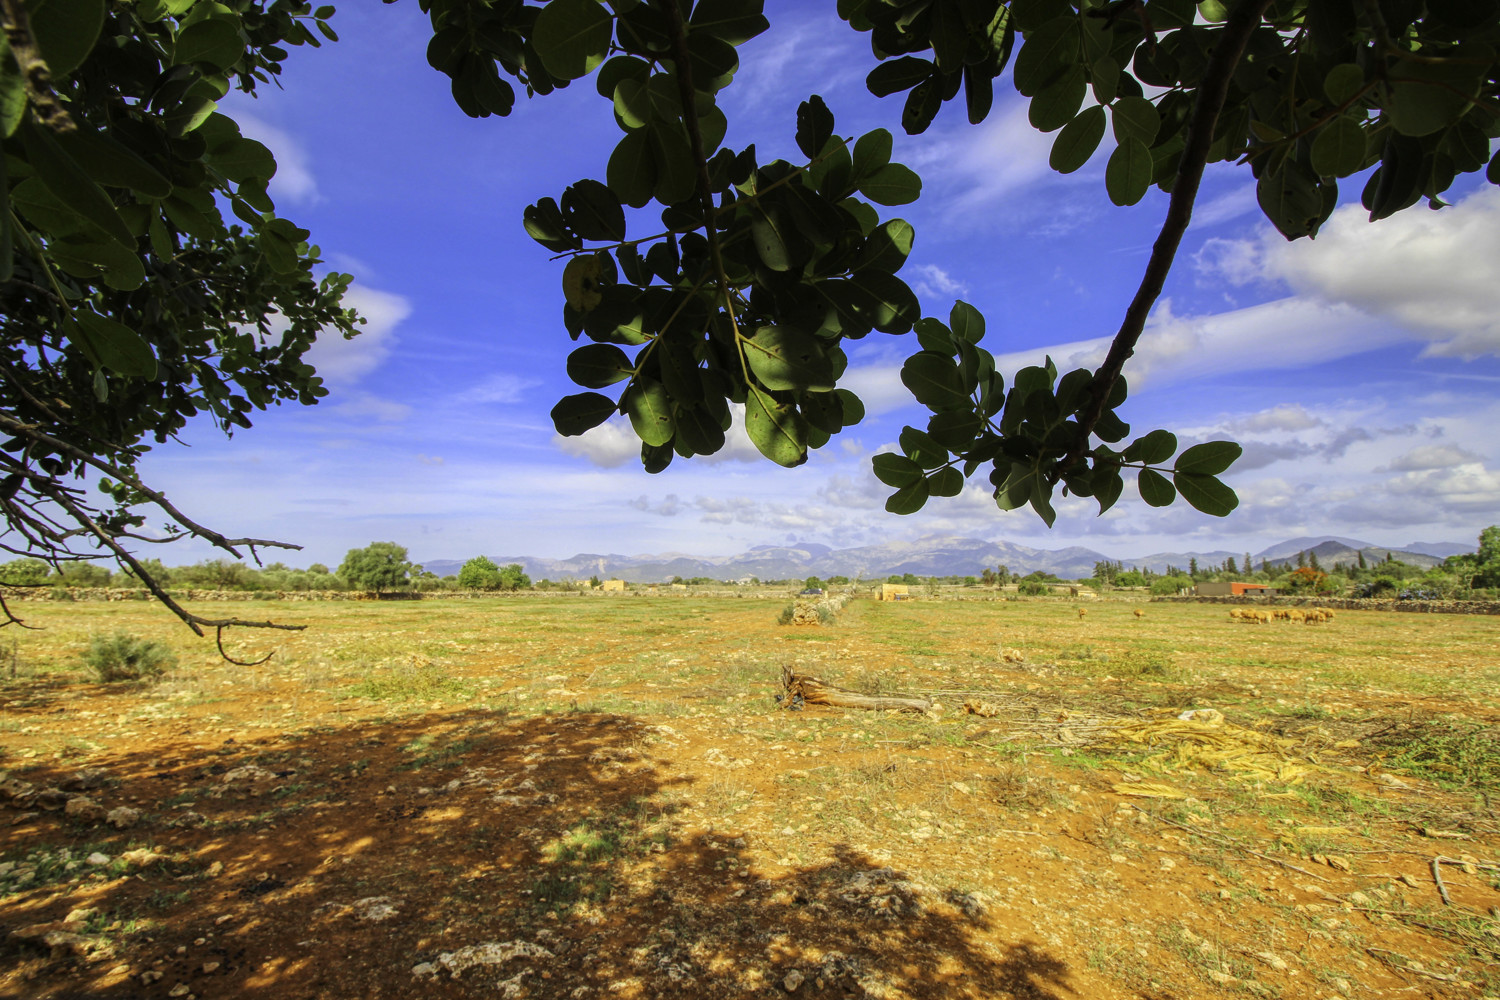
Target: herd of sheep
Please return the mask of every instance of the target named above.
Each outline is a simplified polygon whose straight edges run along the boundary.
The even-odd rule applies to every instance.
[[[1264,624],[1279,620],[1310,625],[1326,623],[1333,620],[1334,612],[1330,609],[1318,607],[1309,609],[1287,608],[1278,608],[1267,610],[1232,608],[1228,613],[1231,620],[1247,623]]]

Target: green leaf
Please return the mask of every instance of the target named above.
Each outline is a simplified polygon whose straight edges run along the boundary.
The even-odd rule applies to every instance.
[[[813,94],[808,100],[801,103],[797,109],[795,140],[800,150],[810,159],[816,157],[832,135],[835,122],[834,117],[821,97]]]
[[[579,313],[586,314],[600,305],[603,299],[600,282],[605,266],[600,254],[582,254],[569,260],[564,269],[562,283],[566,304]]]
[[[1239,444],[1229,441],[1211,441],[1192,446],[1180,455],[1174,465],[1174,472],[1192,475],[1206,475],[1215,476],[1225,471],[1241,456],[1243,449]]]
[[[1238,498],[1234,491],[1212,475],[1179,473],[1174,474],[1176,489],[1190,505],[1201,512],[1220,517],[1226,516],[1238,507]]]
[[[794,406],[781,403],[754,385],[748,387],[746,400],[745,425],[747,434],[760,452],[774,462],[785,467],[795,467],[807,462],[807,430],[805,422]]]
[[[216,70],[223,70],[237,62],[244,55],[245,44],[241,38],[238,16],[211,16],[187,26],[178,34],[173,50],[173,60],[179,64],[205,64]]]
[[[26,5],[32,34],[54,80],[60,82],[83,63],[95,46],[104,23],[106,8],[105,0],[34,0]]]
[[[698,94],[713,94],[730,83],[739,65],[738,56],[733,45],[709,34],[693,32],[689,34],[687,42],[693,87]]]
[[[928,79],[934,71],[934,64],[928,60],[910,56],[903,56],[882,62],[869,73],[866,81],[868,90],[876,97],[885,97],[898,92],[909,90]]]
[[[885,510],[893,514],[906,515],[919,511],[924,505],[929,496],[929,488],[925,479],[900,489],[889,497],[885,504]]]
[[[1154,170],[1154,163],[1149,149],[1139,140],[1132,137],[1121,141],[1109,160],[1106,169],[1106,188],[1112,202],[1119,206],[1130,206],[1139,202],[1150,186]]]
[[[617,409],[616,402],[599,393],[590,392],[565,396],[551,409],[551,417],[558,433],[564,436],[577,436],[605,422]]]
[[[530,40],[549,74],[561,80],[570,80],[582,77],[599,65],[608,54],[612,32],[612,19],[597,0],[550,0],[537,14]]]
[[[763,32],[770,26],[763,13],[763,0],[699,0],[692,13],[689,23],[695,32],[704,32],[733,45],[740,45]]]
[[[606,176],[610,190],[625,204],[635,208],[642,208],[651,201],[657,178],[655,158],[652,153],[649,135],[644,131],[628,132],[617,145],[609,159]]]
[[[1416,137],[1429,135],[1453,124],[1468,109],[1471,99],[1477,95],[1487,71],[1484,66],[1448,61],[1429,63],[1401,58],[1388,72],[1390,98],[1384,108],[1385,116],[1399,134]]]
[[[15,131],[24,115],[28,100],[23,79],[9,55],[9,45],[0,31],[0,138],[9,138]]]
[[[903,429],[898,437],[899,444],[908,457],[925,469],[935,469],[950,462],[950,451],[925,431],[907,425]]]
[[[523,213],[524,228],[529,235],[548,250],[558,252],[582,248],[582,242],[567,231],[565,220],[556,202],[549,197],[527,207]]]
[[[855,144],[852,157],[851,182],[857,186],[867,178],[872,177],[890,163],[893,147],[893,138],[890,132],[884,129],[877,129],[860,137]]]
[[[1324,91],[1331,103],[1336,106],[1340,106],[1353,99],[1365,85],[1365,72],[1358,64],[1344,63],[1334,66],[1326,75],[1324,81]]]
[[[920,347],[924,350],[946,355],[952,355],[957,352],[951,331],[937,319],[930,317],[921,317],[914,325]]]
[[[862,400],[849,389],[840,388],[835,391],[842,403],[842,417],[844,428],[856,425],[864,419],[866,411]]]
[[[920,403],[936,411],[962,409],[972,406],[971,401],[964,391],[962,376],[958,367],[948,356],[930,351],[922,351],[908,358],[901,369],[901,380]]]
[[[1287,159],[1283,161],[1279,170],[1264,173],[1257,182],[1257,199],[1266,216],[1285,237],[1294,239],[1315,233],[1322,217],[1323,201],[1316,179],[1296,160]]]
[[[562,212],[569,227],[584,239],[616,242],[624,240],[626,233],[625,218],[620,200],[606,185],[595,180],[584,179],[565,189],[562,201]],[[593,0],[582,0],[591,4]]]
[[[1228,20],[1229,13],[1228,8],[1224,0],[1203,0],[1198,5],[1199,11],[1207,22],[1214,23],[1222,23]]]
[[[1176,436],[1170,432],[1163,430],[1153,430],[1132,444],[1124,453],[1129,461],[1138,461],[1147,465],[1158,465],[1175,455],[1178,444]]]
[[[1077,16],[1070,11],[1067,15],[1055,17],[1042,24],[1028,35],[1014,63],[1014,79],[1017,90],[1025,96],[1033,97],[1067,73],[1071,67],[1076,67],[1081,56],[1081,37]]]
[[[1087,87],[1083,67],[1075,64],[1063,75],[1059,77],[1033,97],[1029,105],[1028,116],[1032,126],[1043,132],[1051,132],[1063,127],[1077,115],[1087,92]]]
[[[694,197],[697,181],[697,167],[685,129],[678,122],[653,122],[647,129],[656,166],[657,176],[654,194],[658,201],[672,206]]]
[[[750,226],[753,244],[760,259],[771,271],[785,272],[791,268],[792,263],[787,244],[796,238],[787,221],[778,213],[761,209],[757,206],[751,209]]]
[[[912,250],[915,234],[914,228],[904,220],[896,219],[887,222],[870,235],[858,252],[851,266],[851,270],[862,270],[866,268],[874,268],[892,275],[901,268]]]
[[[70,209],[127,248],[135,247],[134,236],[116,211],[113,201],[63,149],[48,128],[28,123],[19,130],[28,161],[43,184]]]
[[[1176,491],[1171,481],[1152,469],[1143,469],[1139,471],[1138,481],[1139,489],[1143,500],[1149,505],[1155,507],[1169,506],[1176,499]]]
[[[1328,123],[1319,131],[1311,147],[1311,162],[1313,170],[1321,176],[1346,177],[1358,172],[1365,166],[1367,143],[1365,131],[1356,121],[1346,116],[1339,116]]]
[[[878,480],[886,485],[901,489],[923,481],[924,475],[922,467],[903,455],[883,453],[875,455],[872,461],[874,474]]]
[[[978,309],[966,302],[959,300],[951,307],[949,321],[954,337],[970,344],[978,344],[983,337],[985,332],[985,319]]]
[[[938,412],[929,420],[927,429],[929,436],[951,452],[961,453],[971,445],[983,426],[982,418],[971,409]]]
[[[157,361],[150,347],[140,335],[125,325],[84,308],[73,315],[74,323],[68,330],[69,337],[77,342],[97,368],[102,367],[121,375],[154,379],[157,374]]]
[[[817,338],[791,327],[763,326],[756,330],[752,337],[743,343],[744,356],[753,374],[768,389],[778,391],[802,390],[831,391],[835,388],[832,365]]]
[[[601,66],[595,79],[596,89],[600,96],[614,101],[618,104],[619,97],[617,90],[621,83],[628,79],[643,89],[650,75],[650,64],[644,60],[633,56],[618,55],[609,59]]]
[[[1082,167],[1094,153],[1103,137],[1106,125],[1106,114],[1102,106],[1095,105],[1082,111],[1062,128],[1052,146],[1049,162],[1052,168],[1060,173],[1070,173]]]
[[[1149,147],[1154,143],[1160,130],[1161,121],[1160,114],[1155,106],[1143,97],[1127,96],[1118,99],[1111,107],[1111,119],[1116,142],[1123,142],[1130,137]]]
[[[74,131],[57,135],[57,139],[62,148],[101,185],[128,188],[148,197],[162,198],[171,193],[172,184],[165,176],[127,147],[105,134],[78,127]]]
[[[1101,514],[1113,507],[1123,493],[1123,479],[1117,470],[1113,470],[1110,474],[1101,476],[1096,472],[1094,484],[1094,497],[1099,504]]]
[[[637,435],[645,444],[657,447],[664,446],[671,442],[674,432],[674,425],[670,397],[661,383],[648,379],[637,379],[627,388],[620,401],[621,408],[625,411]]]
[[[242,182],[254,179],[266,181],[272,178],[278,166],[270,150],[257,141],[246,138],[238,138],[212,149],[206,158],[208,164],[233,181]]]
[[[1040,475],[1033,480],[1033,488],[1030,503],[1033,509],[1042,519],[1048,528],[1054,526],[1056,514],[1051,502],[1052,488]]]
[[[625,352],[615,345],[595,343],[583,346],[573,351],[567,359],[567,373],[575,383],[588,388],[603,388],[631,377],[634,373],[634,365]]]
[[[919,197],[922,184],[919,176],[907,167],[898,163],[889,163],[858,185],[859,192],[876,204],[887,206],[896,206],[911,203]]]

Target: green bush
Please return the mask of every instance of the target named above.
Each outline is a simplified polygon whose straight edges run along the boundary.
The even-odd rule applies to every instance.
[[[1025,596],[1044,596],[1051,594],[1051,587],[1043,582],[1028,580],[1018,584],[1018,594]]]
[[[163,644],[138,638],[122,632],[109,637],[96,635],[91,637],[89,650],[83,656],[85,664],[104,682],[150,679],[157,678],[176,665],[177,659],[174,653]]]

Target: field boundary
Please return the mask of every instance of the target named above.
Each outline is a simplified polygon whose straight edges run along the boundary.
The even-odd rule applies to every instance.
[[[1182,597],[1152,597],[1153,603],[1196,603],[1260,606],[1322,607],[1338,610],[1357,610],[1449,614],[1500,615],[1500,601],[1439,601],[1318,597],[1273,597],[1198,596]]]

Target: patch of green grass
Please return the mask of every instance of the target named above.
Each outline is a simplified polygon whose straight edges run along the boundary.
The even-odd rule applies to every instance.
[[[423,735],[413,740],[402,748],[403,752],[411,754],[411,758],[398,766],[401,770],[413,770],[429,767],[445,768],[457,764],[463,757],[482,743],[482,739],[474,737],[465,737],[453,740],[440,747],[434,746],[435,738],[430,735]],[[368,766],[368,760],[363,763]]]
[[[1451,787],[1458,786],[1492,794],[1500,790],[1500,732],[1476,723],[1451,721],[1420,724],[1386,738],[1374,741],[1376,745],[1393,752],[1383,762],[1385,767]]]
[[[472,683],[446,674],[440,667],[433,666],[379,668],[367,671],[362,679],[345,689],[348,695],[376,701],[404,702],[421,701],[457,701],[473,699],[477,690]]]

